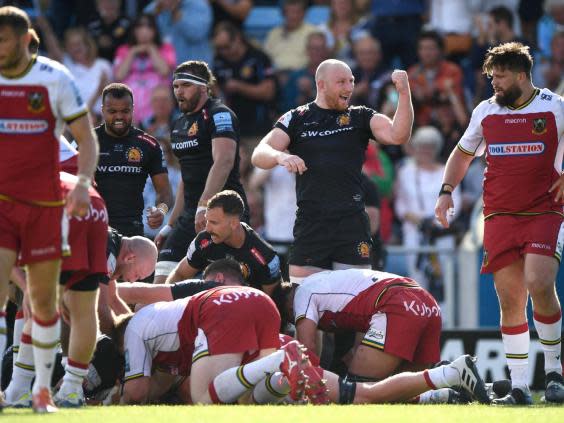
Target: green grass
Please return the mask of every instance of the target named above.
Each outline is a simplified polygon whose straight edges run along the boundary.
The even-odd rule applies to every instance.
[[[540,423],[564,422],[564,405],[560,406],[537,405],[530,407],[502,408],[474,404],[470,405],[392,405],[314,406],[155,406],[89,407],[77,410],[62,410],[52,415],[34,415],[31,410],[21,410],[5,409],[0,416],[0,422],[32,422],[97,423],[133,423],[144,422],[167,423],[179,422],[188,423],[310,423],[364,423],[375,422],[382,423],[403,421],[408,422],[435,423],[452,422],[505,423],[531,422]]]

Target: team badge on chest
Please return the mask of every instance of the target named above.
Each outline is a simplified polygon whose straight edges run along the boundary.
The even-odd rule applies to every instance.
[[[126,154],[126,158],[128,162],[133,163],[140,163],[142,159],[143,155],[142,151],[139,148],[135,147],[131,147],[127,150]]]
[[[346,114],[342,114],[337,117],[337,124],[340,126],[345,126],[350,124],[350,115]]]
[[[546,128],[546,118],[536,118],[538,119],[533,119],[533,126],[532,133],[536,135],[541,135],[545,133],[546,133],[547,129]]]
[[[190,127],[188,131],[188,136],[194,136],[197,134],[198,130],[198,126],[197,122],[194,122]]]
[[[44,111],[45,109],[44,99],[44,95],[40,92],[30,92],[28,95],[28,111],[32,112],[33,113],[40,113]]]

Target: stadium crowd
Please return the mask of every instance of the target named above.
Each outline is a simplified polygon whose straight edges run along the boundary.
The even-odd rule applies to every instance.
[[[501,325],[513,382],[483,383],[473,358],[466,355],[450,363],[439,361],[444,257],[432,253],[406,254],[404,276],[386,272],[386,245],[455,247],[472,223],[473,208],[482,204],[485,156],[467,162],[467,172],[455,176],[452,150],[475,156],[482,138],[469,139],[484,101],[500,93],[488,78],[499,79],[495,60],[484,76],[483,61],[491,48],[516,41],[529,47],[533,62],[530,85],[520,81],[521,94],[531,87],[543,87],[541,96],[564,96],[564,0],[405,0],[397,2],[358,0],[46,0],[0,1],[26,10],[34,31],[21,50],[37,74],[39,66],[63,73],[52,61],[35,62],[35,53],[63,64],[71,75],[59,94],[66,106],[51,112],[58,125],[55,134],[61,146],[61,191],[68,199],[71,256],[62,261],[60,305],[40,280],[38,258],[21,253],[14,268],[7,250],[27,249],[28,238],[16,243],[0,237],[1,277],[10,272],[10,305],[0,320],[1,386],[6,405],[46,412],[89,404],[175,403],[378,403],[385,402],[530,404],[526,381],[529,325],[503,301],[522,303],[501,289],[500,280],[521,278],[512,273],[496,280],[503,316]],[[535,305],[535,324],[545,351],[548,402],[564,403],[560,350],[561,308],[528,286]],[[557,133],[556,140],[562,142],[564,111],[560,97],[554,129],[541,117],[532,134]],[[50,208],[57,198],[22,198],[3,190],[4,177],[0,176],[0,205],[14,200]],[[43,113],[43,91],[29,94],[28,113]],[[5,60],[0,53],[1,88],[13,87]],[[0,13],[0,45],[5,28],[21,28]],[[325,136],[326,147],[313,147],[299,139]],[[96,170],[88,146],[96,138],[100,146]],[[555,206],[553,223],[560,225],[562,210]],[[548,185],[558,198],[560,186],[551,179]],[[15,118],[3,105],[0,119]],[[511,111],[520,95],[505,104]],[[0,137],[9,137],[9,128],[0,130]]]

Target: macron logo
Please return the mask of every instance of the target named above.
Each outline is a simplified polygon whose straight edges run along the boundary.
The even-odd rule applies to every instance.
[[[516,143],[496,144],[492,144],[488,146],[488,154],[495,156],[505,156],[528,155],[535,155],[542,154],[545,149],[544,143],[540,142],[532,142],[528,143]]]

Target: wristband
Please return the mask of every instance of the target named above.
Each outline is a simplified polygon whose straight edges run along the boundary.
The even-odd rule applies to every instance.
[[[163,237],[167,237],[172,230],[173,229],[171,225],[167,224],[159,231],[158,235]]]
[[[165,216],[168,213],[169,209],[169,208],[166,203],[161,203],[156,206],[157,210],[161,211]]]
[[[92,179],[86,175],[80,174],[78,176],[78,179],[76,183],[76,186],[80,186],[85,188],[88,189],[91,187],[92,183]]]
[[[439,192],[439,196],[444,195],[452,195],[452,190],[453,192],[454,188],[451,184],[445,183],[443,183]],[[450,187],[450,190],[446,189],[446,187]]]
[[[203,211],[204,213],[207,209],[207,207],[203,206],[198,206],[196,211],[196,215]]]

